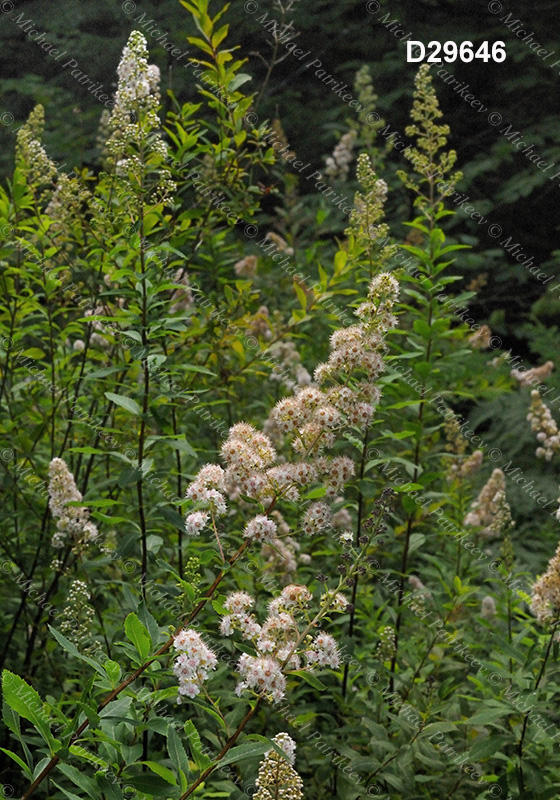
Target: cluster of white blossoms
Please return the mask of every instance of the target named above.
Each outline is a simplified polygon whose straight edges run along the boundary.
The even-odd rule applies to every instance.
[[[513,526],[510,509],[506,499],[506,489],[505,475],[501,469],[496,468],[476,499],[471,505],[471,509],[464,519],[464,526],[481,527],[480,535],[485,538],[490,538],[498,536],[509,528]]]
[[[344,134],[335,147],[331,156],[326,158],[326,163],[325,174],[332,178],[343,180],[347,178],[349,171],[349,167],[353,158],[353,150],[357,134],[356,130],[351,130]]]
[[[540,624],[544,625],[553,622],[557,622],[560,618],[560,544],[559,544],[554,556],[550,559],[547,570],[533,585],[531,603],[531,609],[537,618]]]
[[[139,31],[133,31],[130,35],[127,44],[124,48],[118,68],[118,83],[113,107],[108,124],[111,134],[105,146],[115,164],[117,175],[126,176],[130,173],[140,174],[144,168],[139,155],[140,151],[144,160],[150,155],[156,155],[165,160],[168,156],[168,147],[159,134],[160,122],[157,111],[160,103],[160,72],[158,66],[148,63],[149,54],[145,36]],[[173,192],[176,188],[168,169],[159,169],[158,188],[162,194]],[[136,154],[130,147],[136,148]]]
[[[241,679],[236,688],[236,694],[241,695],[244,690],[249,689],[273,702],[279,702],[284,696],[286,684],[284,669],[305,669],[309,671],[316,667],[328,667],[335,668],[340,665],[340,655],[334,638],[320,631],[313,635],[303,635],[299,628],[308,626],[309,620],[308,609],[312,596],[307,587],[293,584],[284,588],[279,596],[269,602],[267,618],[261,626],[251,610],[255,601],[247,592],[236,592],[228,595],[224,605],[229,613],[222,618],[220,630],[223,635],[229,636],[239,629],[243,639],[251,641],[255,649],[256,656],[245,653],[239,658],[238,667]],[[343,612],[346,608],[347,602],[344,596],[339,593],[330,596],[325,594],[322,599],[323,607],[328,607],[329,612]]]
[[[52,538],[52,546],[60,548],[70,543],[77,545],[90,543],[98,537],[98,530],[94,524],[89,521],[90,512],[87,508],[78,506],[68,506],[69,502],[80,502],[83,498],[76,486],[73,475],[69,470],[64,460],[55,457],[49,464],[49,507],[56,522],[56,531]]]
[[[195,511],[187,515],[185,522],[185,529],[188,535],[194,536],[199,535],[206,526],[210,517],[214,520],[226,513],[227,507],[224,494],[225,490],[225,472],[219,465],[207,464],[199,472],[194,480],[187,489],[186,496],[204,509]]]
[[[536,438],[540,445],[536,451],[537,457],[550,461],[556,452],[560,451],[560,433],[556,422],[553,418],[549,408],[543,401],[540,392],[534,389],[531,393],[531,404],[530,411],[527,418],[531,423],[531,430],[536,433]]]
[[[295,454],[295,461],[281,463],[270,437],[246,423],[238,423],[231,428],[221,451],[226,468],[206,464],[187,489],[187,496],[197,507],[186,516],[186,530],[189,535],[199,535],[212,517],[212,521],[226,513],[226,493],[232,502],[244,497],[258,502],[265,510],[247,522],[242,535],[250,541],[273,546],[280,540],[277,525],[265,511],[279,500],[297,502],[303,493],[318,484],[326,489],[324,501],[311,503],[302,516],[301,530],[308,535],[322,534],[333,525],[333,504],[343,502],[342,491],[355,472],[354,462],[346,456],[333,456],[328,453],[342,428],[349,425],[364,427],[371,422],[380,393],[376,383],[384,368],[382,355],[385,350],[384,334],[397,323],[392,312],[398,297],[398,283],[389,273],[381,273],[371,281],[367,299],[355,312],[361,322],[348,328],[337,331],[331,336],[331,352],[328,361],[316,368],[315,379],[319,385],[298,387],[296,393],[279,401],[272,412],[271,418],[278,432],[288,439]],[[282,537],[290,531],[283,530]]]
[[[149,56],[146,39],[140,31],[133,31],[130,35],[127,44],[124,48],[118,68],[118,84],[111,116],[108,123],[112,133],[107,145],[109,151],[120,155],[124,143],[133,142],[141,143],[143,139],[142,122],[150,129],[159,129],[160,122],[157,112],[160,101],[159,85],[160,75],[158,67],[147,62]],[[167,148],[161,140],[158,144],[163,156],[167,156]]]
[[[285,753],[286,758],[274,750],[268,751],[260,765],[256,782],[258,790],[253,796],[254,800],[303,800],[303,781],[294,769],[296,744],[287,733],[276,734],[272,741]]]
[[[181,704],[183,695],[192,699],[200,693],[200,686],[208,677],[209,672],[215,669],[218,661],[217,657],[214,653],[204,642],[200,634],[193,630],[187,629],[179,632],[174,638],[174,648],[180,652],[174,663],[173,671],[177,678],[179,683],[177,703]]]

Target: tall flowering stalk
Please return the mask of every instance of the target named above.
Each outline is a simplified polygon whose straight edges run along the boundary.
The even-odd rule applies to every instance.
[[[144,484],[145,454],[151,385],[149,359],[151,342],[150,334],[155,318],[149,299],[151,283],[156,281],[157,265],[149,260],[146,221],[150,213],[161,213],[165,202],[176,189],[169,170],[165,165],[168,149],[161,136],[158,112],[160,97],[159,87],[160,75],[158,67],[149,63],[146,39],[141,32],[133,30],[124,49],[118,68],[118,82],[113,110],[107,124],[111,132],[106,147],[114,173],[109,180],[110,189],[115,188],[138,235],[128,235],[129,245],[136,249],[138,268],[132,278],[128,278],[130,299],[138,305],[127,308],[123,318],[131,317],[134,323],[139,324],[142,356],[142,382],[141,418],[138,432],[137,479],[136,485],[141,543],[142,591],[144,599],[148,570],[148,543]],[[95,208],[100,204],[97,197]]]
[[[405,408],[410,405],[414,415],[410,422],[412,442],[409,463],[411,483],[422,483],[423,459],[429,440],[427,400],[433,391],[443,391],[436,385],[442,370],[438,364],[445,359],[459,358],[448,345],[453,338],[464,339],[465,333],[450,334],[451,315],[441,302],[447,295],[438,295],[444,285],[460,278],[441,274],[449,265],[448,253],[462,246],[445,244],[445,235],[438,225],[440,220],[451,212],[445,209],[443,200],[461,177],[461,173],[453,170],[457,156],[453,150],[446,150],[449,127],[439,122],[442,116],[429,67],[423,64],[417,73],[411,117],[413,122],[406,130],[407,135],[415,138],[415,146],[407,147],[406,154],[414,169],[409,172],[400,169],[398,174],[405,186],[413,192],[415,205],[421,215],[408,225],[413,229],[402,249],[410,254],[404,263],[411,264],[403,277],[403,289],[407,296],[408,319],[404,314],[400,327],[410,326],[409,338],[418,354],[417,359],[406,362],[414,376],[405,383],[413,388],[414,396],[404,387],[391,400],[406,398]],[[413,492],[402,499],[406,515],[402,553],[400,560],[394,647],[390,665],[390,687],[393,692],[404,611],[402,603],[408,574],[411,537],[420,521]],[[402,261],[402,252],[397,257]]]

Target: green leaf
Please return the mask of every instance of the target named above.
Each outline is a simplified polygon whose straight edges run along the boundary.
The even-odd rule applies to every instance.
[[[316,689],[323,691],[328,687],[312,674],[304,670],[296,670],[288,673],[291,676],[295,676],[300,677],[313,687]]]
[[[232,763],[236,763],[251,758],[262,755],[273,748],[270,743],[261,743],[259,744],[243,744],[233,748],[227,754],[218,764],[219,767],[225,766]]]
[[[470,762],[475,762],[481,759],[487,758],[502,750],[503,746],[510,740],[510,736],[498,736],[493,733],[492,735],[478,736],[470,750],[468,757]]]
[[[187,776],[189,773],[189,764],[187,755],[184,747],[177,733],[172,725],[170,724],[167,735],[167,750],[172,763],[182,770]]]
[[[494,722],[502,717],[512,713],[512,711],[509,707],[502,705],[503,706],[486,708],[478,712],[473,716],[466,720],[463,721],[459,724],[468,724],[470,727],[480,725],[485,725]]]
[[[125,620],[124,627],[127,638],[134,644],[142,662],[146,660],[152,648],[152,641],[147,629],[140,621],[135,613],[130,613]]]
[[[29,779],[31,779],[32,774],[31,770],[27,764],[16,754],[9,750],[4,748],[0,748],[0,751],[3,752],[16,762],[24,772]]]
[[[43,738],[52,749],[56,741],[50,731],[48,715],[45,709],[44,704],[36,690],[30,686],[19,676],[7,670],[3,671],[2,681],[3,697],[8,706],[22,717],[32,723]]]
[[[154,773],[162,778],[168,783],[172,785],[177,785],[177,781],[172,771],[158,762],[150,761],[143,761],[139,762],[147,766]]]
[[[107,673],[101,664],[93,659],[80,653],[76,646],[71,642],[62,634],[51,626],[48,625],[50,631],[54,637],[62,647],[74,657],[86,663],[90,666],[103,677],[107,679]]]
[[[136,415],[141,415],[141,409],[137,402],[132,399],[125,396],[115,394],[111,392],[105,392],[105,397],[114,404],[124,408],[132,413]]]
[[[307,297],[305,293],[301,288],[298,283],[294,279],[293,285],[300,304],[304,312],[307,308]]]
[[[212,760],[202,752],[202,746],[199,733],[191,720],[187,720],[184,725],[184,729],[187,736],[190,752],[199,770],[203,770],[212,763]]]
[[[20,357],[28,357],[35,360],[40,359],[45,355],[43,351],[35,347],[31,347],[23,352]]]
[[[113,687],[117,686],[120,679],[121,671],[120,665],[116,662],[108,659],[104,663],[104,667],[106,672]]]
[[[70,753],[78,758],[83,759],[89,762],[94,764],[98,767],[107,768],[108,764],[105,760],[88,751],[84,747],[76,745],[70,745],[69,750]]]
[[[415,319],[413,325],[414,331],[424,338],[429,339],[431,335],[431,328],[429,324],[423,319]]]

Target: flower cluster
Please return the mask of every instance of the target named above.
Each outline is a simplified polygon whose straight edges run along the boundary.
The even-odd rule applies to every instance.
[[[512,369],[510,373],[511,377],[518,381],[520,387],[528,387],[538,383],[550,376],[554,368],[554,362],[549,360],[544,365],[530,369],[525,371],[521,371],[517,369]]]
[[[64,173],[60,173],[55,190],[44,212],[52,219],[50,232],[57,235],[61,235],[68,231],[70,222],[80,219],[82,205],[91,198],[89,191],[82,186],[79,180]]]
[[[560,544],[559,544],[554,556],[550,559],[547,570],[535,583],[532,590],[531,609],[541,624],[546,624],[557,620],[560,616]]]
[[[276,361],[276,365],[270,375],[269,380],[281,383],[287,388],[291,390],[298,386],[307,386],[311,384],[311,376],[307,370],[301,363],[301,357],[294,343],[290,340],[274,342],[268,350],[271,360]]]
[[[361,109],[357,115],[357,119],[349,121],[350,126],[358,131],[365,150],[372,154],[376,163],[380,160],[379,148],[374,146],[378,131],[385,126],[385,121],[376,110],[376,104],[378,97],[375,91],[369,65],[365,64],[355,73],[354,86],[355,93]]]
[[[182,703],[182,696],[193,698],[200,693],[200,686],[207,678],[210,671],[216,668],[217,658],[213,651],[205,644],[200,635],[196,631],[188,629],[179,632],[174,638],[174,647],[180,653],[174,663],[173,672],[177,676],[179,685],[177,703]]]
[[[295,760],[295,753],[296,745],[292,738],[286,733],[279,733],[271,740],[286,753],[286,758],[274,750],[268,751],[260,765],[256,785],[258,789],[257,793],[253,795],[254,800],[303,800],[303,782],[293,767]]]
[[[356,192],[354,198],[354,207],[350,215],[349,226],[345,232],[348,236],[353,236],[359,246],[365,246],[371,244],[372,240],[382,241],[388,237],[389,229],[387,224],[381,222],[384,215],[384,206],[387,196],[388,187],[384,180],[378,178],[371,164],[370,158],[367,154],[363,153],[358,156],[357,169],[357,175],[358,181],[363,191]],[[385,247],[380,254],[380,262],[389,255],[390,249]]]
[[[256,277],[258,265],[258,258],[253,255],[248,255],[234,264],[234,272],[240,277],[246,277],[251,278]]]
[[[357,134],[356,130],[351,130],[343,135],[335,147],[331,156],[326,158],[326,163],[325,174],[332,178],[343,180],[347,178],[350,164],[353,158],[353,150]]]
[[[67,599],[67,604],[64,617],[60,625],[61,632],[71,639],[78,649],[82,650],[91,636],[91,631],[94,618],[94,611],[90,603],[91,599],[87,584],[80,580],[74,580],[70,588]]]
[[[475,349],[486,349],[490,346],[492,338],[492,331],[488,325],[482,325],[479,329],[474,332],[467,340],[470,345]]]
[[[48,156],[41,142],[42,135],[44,128],[44,109],[43,105],[37,105],[30,114],[26,122],[17,133],[16,154],[16,161],[25,174],[29,183],[40,186],[52,182],[57,173],[56,165]]]
[[[260,543],[269,543],[274,542],[276,538],[277,528],[276,523],[271,519],[264,515],[258,515],[250,520],[245,527],[243,534],[246,539]]]
[[[539,391],[535,389],[531,393],[531,404],[530,411],[527,418],[531,423],[531,430],[537,434],[536,437],[540,445],[536,451],[537,457],[550,461],[555,453],[560,450],[560,433],[557,424],[553,418],[549,408],[543,401]]]
[[[199,535],[212,515],[212,521],[226,512],[225,493],[232,502],[246,497],[261,504],[265,511],[247,522],[242,535],[250,541],[274,546],[280,539],[277,526],[266,510],[281,500],[297,503],[303,492],[318,483],[325,488],[325,499],[308,506],[302,517],[301,528],[307,535],[323,534],[332,524],[332,503],[343,502],[342,491],[354,474],[354,462],[346,456],[331,456],[328,451],[335,443],[338,431],[345,425],[367,426],[371,421],[380,392],[376,382],[383,369],[384,334],[397,323],[392,312],[398,296],[398,283],[389,273],[381,273],[371,281],[367,300],[355,311],[360,323],[334,333],[331,338],[331,352],[327,362],[317,367],[315,377],[318,385],[300,386],[294,395],[280,400],[271,413],[269,431],[274,427],[275,442],[282,436],[288,437],[296,454],[296,461],[280,463],[271,438],[247,423],[238,423],[231,428],[221,451],[227,469],[207,464],[198,474],[187,490],[187,496],[198,507],[186,517],[186,530],[191,535]]]
[[[495,601],[493,597],[487,595],[482,599],[480,612],[481,616],[487,619],[491,619],[496,616],[497,612],[496,605]]]
[[[482,527],[481,534],[484,538],[492,538],[509,529],[513,524],[505,492],[505,476],[501,468],[494,469],[490,478],[482,489],[464,520],[464,526]]]
[[[117,175],[124,177],[140,173],[145,166],[138,154],[141,153],[144,162],[151,154],[166,160],[169,149],[159,134],[160,122],[157,112],[160,101],[159,85],[160,81],[160,72],[158,66],[148,64],[149,53],[144,35],[138,31],[132,31],[123,52],[118,68],[118,84],[113,108],[109,122],[109,127],[112,132],[106,146],[108,152],[115,165]],[[158,188],[162,196],[173,191],[176,187],[168,169],[160,169],[158,179]]]
[[[379,633],[379,640],[376,651],[379,658],[384,661],[389,660],[393,657],[395,650],[396,636],[394,628],[391,626],[384,626]]]
[[[90,543],[98,537],[98,530],[94,524],[89,521],[90,513],[87,508],[78,506],[69,506],[68,503],[82,501],[82,495],[77,488],[72,474],[69,470],[64,460],[55,457],[49,464],[49,507],[56,522],[57,529],[52,538],[52,546],[59,548],[67,544],[68,536],[75,545]]]
[[[373,416],[375,406],[379,400],[380,394],[376,381],[384,369],[383,354],[385,349],[384,334],[397,323],[392,311],[398,296],[398,285],[394,277],[386,273],[380,273],[370,284],[367,301],[359,306],[355,312],[361,323],[336,331],[331,337],[331,351],[327,362],[318,366],[314,374],[319,386],[323,387],[323,402],[330,408],[334,408],[348,423],[364,427],[369,424]]]
[[[185,529],[188,535],[194,536],[199,535],[205,527],[211,514],[213,520],[226,513],[227,507],[224,495],[225,489],[225,472],[219,465],[207,464],[200,470],[195,479],[187,488],[186,495],[190,500],[194,501],[205,509],[204,511],[197,510],[187,515],[185,522]]]
[[[148,64],[147,41],[140,31],[132,31],[124,48],[117,71],[119,79],[113,108],[109,122],[109,127],[113,132],[107,144],[109,151],[119,155],[125,142],[139,142],[143,141],[142,122],[150,129],[159,129],[160,123],[157,111],[160,100],[159,86],[160,76],[157,66]],[[159,145],[162,157],[167,155],[167,147],[161,141]]]
[[[236,630],[240,631],[243,639],[252,641],[256,655],[244,654],[239,658],[238,667],[241,679],[235,691],[240,696],[244,690],[249,689],[273,702],[279,702],[284,696],[286,681],[284,669],[305,669],[309,671],[315,666],[337,668],[340,663],[340,657],[336,643],[333,637],[320,631],[313,636],[308,634],[309,623],[308,608],[313,596],[305,586],[291,584],[285,587],[280,594],[269,603],[267,617],[261,626],[251,611],[254,604],[253,598],[247,592],[236,592],[229,595],[224,604],[229,613],[222,618],[220,630],[223,635],[229,636]],[[347,605],[346,599],[339,593],[333,596],[327,595],[323,598],[323,608],[331,612],[344,611]],[[306,627],[300,631],[301,623]]]
[[[417,138],[417,147],[406,148],[405,154],[421,179],[417,182],[403,171],[397,173],[407,187],[417,194],[416,204],[421,208],[429,206],[431,202],[429,195],[422,190],[422,183],[433,183],[436,175],[440,177],[439,187],[443,184],[443,194],[450,194],[463,175],[459,172],[451,172],[455,164],[457,156],[454,150],[439,152],[446,146],[449,126],[436,123],[443,116],[434,87],[429,64],[421,64],[416,76],[413,108],[411,114],[414,124],[405,129],[406,136]],[[443,175],[445,180],[441,181]]]
[[[483,459],[483,450],[477,450],[459,463],[450,465],[450,468],[448,477],[451,479],[462,480],[470,478],[479,470],[482,465]]]
[[[289,256],[294,254],[294,250],[289,245],[280,235],[274,232],[268,232],[264,238],[268,240],[274,244],[278,250],[278,252],[285,252]]]

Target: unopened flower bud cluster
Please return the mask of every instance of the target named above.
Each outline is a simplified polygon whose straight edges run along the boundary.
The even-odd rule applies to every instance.
[[[256,785],[258,789],[257,793],[253,795],[254,800],[303,800],[303,781],[294,769],[296,744],[287,733],[279,733],[271,740],[281,748],[288,758],[285,758],[274,750],[270,750],[265,756],[260,765]]]

